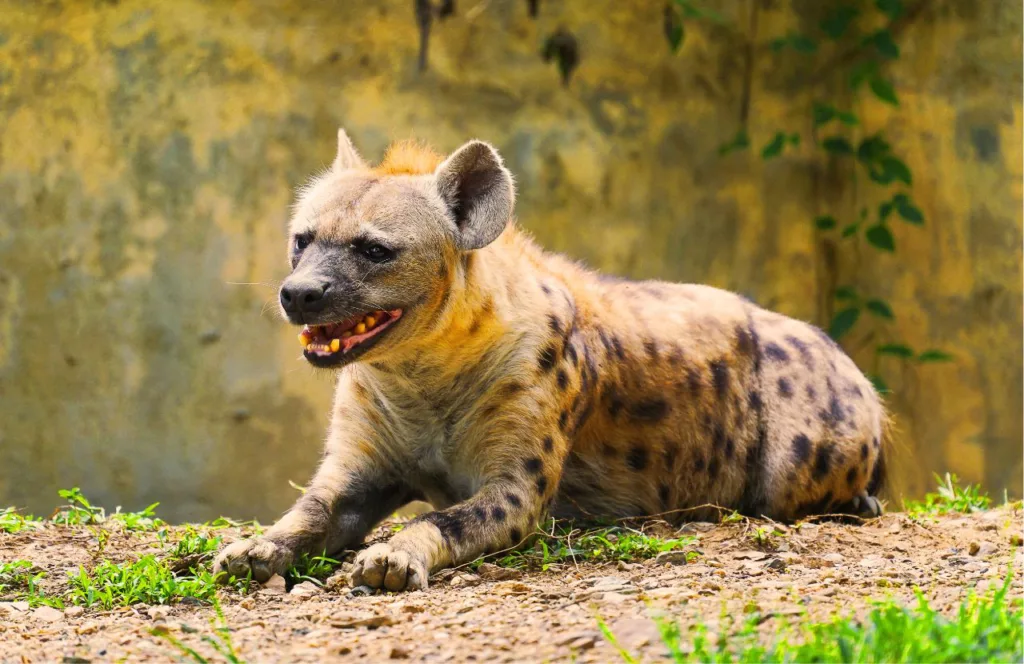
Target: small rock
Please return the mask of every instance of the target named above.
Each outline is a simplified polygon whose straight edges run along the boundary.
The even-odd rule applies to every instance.
[[[313,583],[308,581],[294,585],[289,594],[298,597],[310,597],[320,593],[321,591],[320,587]]]
[[[616,569],[620,571],[631,571],[642,567],[639,563],[628,563],[624,561],[620,560],[616,563]]]
[[[613,604],[621,604],[630,601],[630,597],[619,592],[606,592],[601,596],[601,600],[606,603]]]
[[[29,602],[25,601],[16,601],[10,603],[9,606],[13,609],[20,612],[25,612],[29,611],[30,607]]]
[[[331,626],[337,628],[350,628],[365,627],[373,629],[383,626],[395,625],[395,620],[387,615],[372,615],[370,616],[351,616],[333,617],[330,621]]]
[[[459,573],[450,580],[449,585],[452,587],[470,587],[478,585],[481,583],[481,578],[475,574],[467,573]]]
[[[600,579],[593,584],[593,590],[598,591],[608,591],[617,590],[626,586],[627,584],[623,579],[616,577],[605,577]]]
[[[656,556],[655,561],[658,564],[663,564],[682,565],[687,564],[688,560],[687,556],[689,552],[676,550],[674,551],[665,551],[660,553]]]
[[[285,579],[281,576],[275,574],[263,584],[261,591],[268,594],[283,595],[287,592]]]
[[[329,576],[324,585],[325,590],[332,592],[338,592],[349,587],[351,582],[350,575],[347,571],[340,570]]]
[[[597,639],[592,636],[584,636],[571,641],[567,646],[572,650],[588,650],[594,647]]]
[[[488,580],[493,580],[497,581],[515,579],[520,579],[523,575],[521,571],[514,569],[502,567],[489,563],[484,563],[479,566],[477,572],[481,578]]]
[[[248,596],[239,602],[239,606],[244,609],[249,610],[253,610],[256,606],[256,601],[254,597]]]
[[[978,556],[985,557],[994,554],[998,550],[996,546],[989,542],[982,542],[980,543],[972,542],[969,547],[969,552],[971,556]]]
[[[47,622],[54,622],[63,619],[64,615],[61,611],[49,606],[39,606],[31,614],[33,618]]]
[[[755,561],[763,560],[767,558],[768,554],[760,551],[750,550],[740,551],[733,554],[734,559],[741,560],[743,559]]]
[[[392,646],[389,655],[389,659],[409,659],[409,651],[405,648],[401,646]]]
[[[365,585],[357,586],[353,588],[346,594],[350,597],[367,596],[374,594],[374,589]]]
[[[80,626],[76,629],[76,633],[80,635],[86,635],[94,633],[99,630],[99,625],[95,622],[90,621]]]
[[[170,608],[166,606],[155,606],[149,609],[148,614],[154,622],[166,621],[170,613]]]
[[[778,557],[775,557],[768,561],[765,567],[768,569],[779,571],[785,570],[786,566],[786,561]]]
[[[82,615],[85,611],[84,607],[80,606],[72,606],[64,609],[64,615],[69,618],[74,618]]]
[[[600,636],[599,632],[587,630],[582,632],[573,632],[562,637],[555,642],[555,646],[568,646],[572,647],[571,644],[577,641],[582,641],[590,639],[592,643],[597,640]]]
[[[823,560],[835,564],[842,563],[845,559],[840,553],[830,552],[819,557]]]

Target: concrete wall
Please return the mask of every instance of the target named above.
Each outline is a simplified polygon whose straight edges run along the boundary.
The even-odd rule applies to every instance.
[[[661,1],[540,1],[541,17],[529,19],[524,1],[459,2],[457,16],[434,26],[428,72],[416,71],[417,34],[411,2],[1,1],[0,5],[0,502],[48,512],[59,488],[77,485],[100,503],[136,508],[158,500],[169,519],[204,519],[221,514],[270,520],[295,497],[286,480],[305,482],[319,453],[332,386],[300,361],[292,330],[275,319],[275,282],[286,274],[284,222],[293,187],[332,158],[335,129],[343,124],[373,158],[394,138],[420,137],[448,151],[473,136],[497,143],[519,180],[519,219],[546,245],[618,274],[704,282],[744,292],[762,304],[820,324],[829,320],[828,283],[850,283],[892,301],[898,320],[877,330],[878,337],[953,351],[956,363],[915,368],[891,360],[879,368],[896,393],[891,400],[902,432],[896,489],[918,494],[931,485],[930,472],[950,469],[996,493],[1021,491],[1022,423],[1021,16],[1019,2],[934,1],[900,32],[903,55],[891,72],[903,105],[897,110],[863,96],[849,102],[863,120],[861,134],[883,129],[916,173],[913,194],[928,218],[923,229],[895,224],[897,254],[836,248],[810,221],[824,211],[848,217],[875,198],[863,181],[856,191],[809,146],[808,105],[813,98],[845,99],[836,74],[807,84],[827,56],[808,58],[757,47],[749,63],[749,105],[744,102],[751,1],[722,1],[726,26],[690,25],[680,54],[670,55],[662,37]],[[716,148],[736,132],[745,104],[756,148],[783,125],[804,133],[802,147],[768,163],[751,151],[720,158]],[[775,0],[757,13],[756,38],[762,43],[812,22],[814,3]],[[567,89],[538,55],[543,39],[562,25],[580,42],[581,64]],[[850,343],[861,366],[873,367],[871,346],[855,334]]]

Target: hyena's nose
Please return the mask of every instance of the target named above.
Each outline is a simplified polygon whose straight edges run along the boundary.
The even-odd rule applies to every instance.
[[[283,284],[280,293],[280,300],[282,307],[286,313],[291,314],[310,312],[317,312],[323,309],[326,303],[324,296],[330,284],[320,284],[308,282]]]

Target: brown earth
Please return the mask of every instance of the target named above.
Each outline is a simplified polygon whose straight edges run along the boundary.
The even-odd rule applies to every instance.
[[[665,655],[652,617],[672,616],[686,626],[702,621],[714,633],[725,616],[739,617],[756,610],[764,617],[759,629],[766,639],[803,614],[819,621],[837,613],[863,613],[873,599],[891,597],[910,605],[918,586],[937,610],[950,615],[972,590],[985,591],[1000,583],[1012,566],[1017,580],[1023,570],[1018,548],[1022,527],[1022,510],[1004,507],[972,515],[950,515],[919,523],[898,512],[859,526],[820,522],[787,527],[760,549],[753,534],[764,523],[689,524],[682,529],[696,535],[699,555],[694,563],[647,560],[633,563],[556,565],[546,571],[520,572],[485,565],[478,573],[448,570],[432,578],[429,590],[406,594],[352,595],[341,572],[322,589],[305,583],[290,590],[272,583],[247,596],[229,590],[220,593],[224,615],[239,657],[248,662],[410,659],[428,661],[617,661],[618,654],[599,632],[598,619],[604,619],[624,647],[648,662]],[[0,659],[5,662],[174,661],[183,657],[153,630],[164,631],[214,661],[223,661],[201,637],[212,634],[213,609],[206,605],[178,604],[167,607],[132,606],[109,611],[31,609],[20,603],[0,602]],[[113,531],[99,556],[96,528],[47,525],[43,530],[0,535],[0,562],[26,558],[47,572],[48,592],[60,592],[64,571],[105,558],[121,563],[168,549],[153,535]],[[227,540],[242,535],[244,528],[221,531]],[[1014,581],[1012,596],[1022,597],[1022,585]]]

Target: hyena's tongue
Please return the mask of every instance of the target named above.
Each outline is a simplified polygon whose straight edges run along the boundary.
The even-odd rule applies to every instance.
[[[327,356],[340,352],[347,352],[357,345],[376,335],[402,315],[401,309],[392,311],[376,311],[338,323],[322,325],[307,325],[298,336],[299,342],[307,352],[322,356]]]

